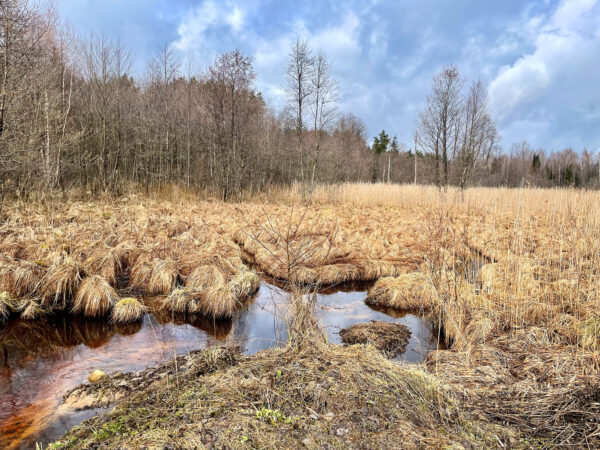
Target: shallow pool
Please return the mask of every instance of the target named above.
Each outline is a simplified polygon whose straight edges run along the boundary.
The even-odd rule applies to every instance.
[[[239,312],[234,320],[214,321],[200,317],[176,315],[165,313],[146,315],[140,324],[116,327],[105,322],[68,317],[57,317],[35,322],[16,320],[5,324],[0,330],[0,448],[35,448],[36,441],[45,444],[58,438],[71,427],[100,411],[69,412],[60,407],[63,394],[71,388],[86,381],[89,374],[97,368],[109,373],[117,371],[128,372],[141,370],[190,351],[230,343],[237,343],[245,353],[253,353],[284,342],[287,338],[284,317],[288,294],[278,287],[264,281],[256,297],[246,310]],[[317,295],[317,314],[331,342],[340,343],[339,330],[354,324],[374,320],[384,320],[405,324],[411,331],[411,337],[405,352],[397,358],[413,362],[421,362],[430,350],[437,348],[438,340],[431,323],[417,315],[378,311],[364,304],[366,290],[331,290]]]

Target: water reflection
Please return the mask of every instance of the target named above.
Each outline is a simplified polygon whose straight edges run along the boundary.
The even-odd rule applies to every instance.
[[[61,317],[32,322],[19,320],[8,323],[0,331],[0,440],[3,448],[34,447],[36,441],[47,443],[58,438],[69,428],[90,416],[92,412],[75,413],[59,408],[63,393],[84,381],[95,368],[110,373],[116,371],[137,371],[190,351],[227,343],[238,344],[245,353],[254,353],[286,341],[287,335],[284,319],[287,294],[280,288],[264,282],[255,300],[233,320],[215,321],[196,315],[177,314],[161,311],[145,316],[141,323],[113,327],[105,322]],[[331,342],[340,343],[339,330],[354,324],[371,320],[386,320],[404,324],[410,328],[412,333],[406,352],[398,358],[419,362],[438,343],[425,320],[410,314],[391,315],[371,308],[364,303],[367,290],[346,292],[330,290],[318,295],[317,314],[326,331]]]

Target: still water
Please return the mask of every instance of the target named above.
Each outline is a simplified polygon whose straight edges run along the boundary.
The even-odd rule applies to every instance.
[[[116,327],[105,322],[59,317],[36,322],[15,320],[0,328],[0,448],[35,448],[35,443],[47,444],[58,438],[71,427],[104,410],[76,412],[68,411],[61,407],[62,396],[69,389],[86,381],[89,374],[97,368],[107,373],[118,371],[128,372],[141,370],[190,351],[226,344],[238,344],[245,353],[254,353],[286,341],[285,322],[278,318],[285,313],[287,293],[275,286],[264,281],[255,300],[233,320],[216,322],[199,317],[182,317],[169,314],[148,314],[140,324]],[[428,352],[437,347],[438,340],[430,323],[417,315],[378,311],[364,304],[366,289],[318,293],[317,314],[328,335],[330,342],[340,343],[339,330],[354,324],[374,320],[384,320],[405,324],[411,331],[411,338],[404,354],[397,358],[413,362],[421,362]]]

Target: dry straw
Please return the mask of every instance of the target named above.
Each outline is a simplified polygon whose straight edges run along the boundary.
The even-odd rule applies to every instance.
[[[81,284],[74,299],[74,305],[71,311],[76,314],[82,314],[89,317],[101,317],[106,316],[114,305],[119,299],[117,294],[108,281],[99,275],[93,275],[84,279]]]
[[[111,315],[111,323],[124,324],[140,321],[143,317],[146,311],[146,307],[138,300],[135,298],[129,297],[127,298],[123,298],[114,305]]]
[[[69,256],[63,255],[55,259],[44,277],[41,281],[40,294],[44,306],[59,310],[64,310],[69,308],[73,296],[77,291],[82,280],[83,270],[79,263]]]

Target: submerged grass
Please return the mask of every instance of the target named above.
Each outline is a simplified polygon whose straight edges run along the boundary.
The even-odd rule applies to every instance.
[[[372,345],[388,357],[394,357],[404,352],[409,340],[410,334],[410,330],[404,325],[395,323],[380,321],[372,321],[368,323],[357,324],[341,330],[339,332],[342,342],[346,344],[367,344]]]

